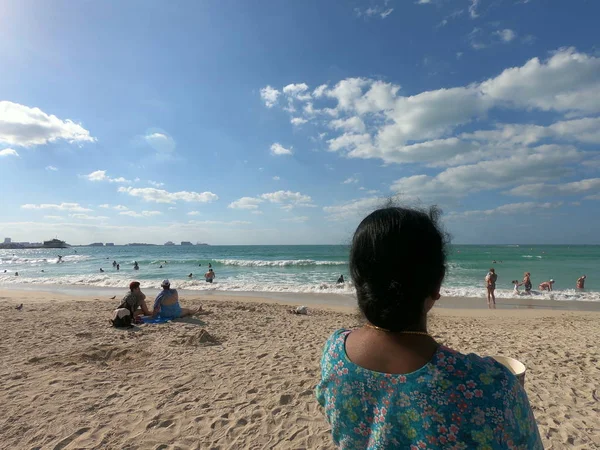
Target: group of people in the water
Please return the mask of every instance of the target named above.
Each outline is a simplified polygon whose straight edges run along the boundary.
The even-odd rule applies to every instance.
[[[485,281],[487,292],[488,307],[495,307],[495,295],[496,283],[498,276],[494,268],[490,268],[488,273],[486,274]],[[532,287],[531,276],[530,272],[525,272],[522,281],[516,280],[512,280],[513,287],[513,294],[517,295],[521,295],[519,289],[520,285],[524,287],[524,294],[531,295]],[[555,282],[554,278],[539,284],[538,289],[542,291],[552,292]],[[585,286],[586,275],[583,275],[576,280],[576,289],[583,290]]]
[[[212,267],[212,263],[208,263],[208,271],[204,275],[205,281],[209,283],[213,283],[213,280],[217,277]],[[118,272],[120,269],[120,264],[114,260],[112,264],[113,268],[115,268]],[[138,262],[134,260],[133,266],[133,270],[140,270]],[[164,264],[165,265],[169,263],[165,260],[160,264],[159,268],[162,269]],[[194,277],[193,273],[189,273],[187,277],[191,279]],[[99,268],[100,273],[104,273],[106,271],[102,268]],[[59,254],[59,261],[62,261],[62,258]],[[203,264],[199,263],[199,268]],[[342,283],[343,281],[343,275],[342,278]],[[16,275],[18,276],[18,272]]]

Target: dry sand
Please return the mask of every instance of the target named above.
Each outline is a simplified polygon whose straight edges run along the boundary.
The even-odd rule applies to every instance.
[[[153,449],[197,449],[332,448],[327,424],[312,393],[319,376],[318,365],[323,342],[333,330],[358,324],[355,313],[311,307],[309,317],[287,314],[289,306],[239,298],[221,297],[182,299],[183,306],[203,305],[215,314],[159,325],[143,325],[135,331],[119,331],[109,326],[108,315],[119,299],[79,299],[55,293],[0,291],[0,447],[10,449],[72,449],[76,448]],[[546,449],[600,449],[600,368],[599,359],[600,313],[539,310],[474,310],[436,309],[429,327],[439,341],[458,350],[488,355],[497,354],[516,357],[528,366],[526,386]],[[24,302],[23,312],[14,308]]]

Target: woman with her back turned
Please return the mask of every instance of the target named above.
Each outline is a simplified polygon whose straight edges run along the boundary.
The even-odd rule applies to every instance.
[[[342,449],[543,449],[537,427],[525,391],[509,370],[491,358],[483,358],[474,354],[462,354],[437,343],[427,331],[427,314],[440,297],[440,289],[445,273],[445,236],[437,226],[438,210],[428,212],[394,207],[377,210],[362,221],[354,235],[350,256],[350,273],[357,291],[358,305],[366,319],[364,327],[353,330],[338,330],[327,340],[321,362],[321,380],[317,387],[317,399],[324,409],[332,430],[333,442]]]

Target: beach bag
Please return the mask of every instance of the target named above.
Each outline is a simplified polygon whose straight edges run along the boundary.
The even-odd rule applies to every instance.
[[[132,311],[130,307],[127,303],[122,303],[118,308],[113,311],[113,315],[111,321],[112,325],[117,328],[129,328],[133,327],[134,316]]]

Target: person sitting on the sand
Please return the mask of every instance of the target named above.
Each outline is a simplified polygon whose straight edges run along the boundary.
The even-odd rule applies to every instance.
[[[550,281],[543,282],[539,285],[539,289],[542,291],[548,290],[546,291],[552,291],[553,289],[553,284],[556,282],[552,279],[548,280]]]
[[[136,281],[130,282],[130,292],[127,293],[122,300],[121,304],[127,304],[130,310],[133,311],[134,317],[141,316],[141,315],[148,316],[154,315],[153,312],[149,310],[145,302],[146,296],[140,289],[140,283]]]
[[[525,390],[510,370],[492,358],[460,353],[438,343],[427,330],[427,315],[440,296],[440,290],[446,270],[446,237],[437,224],[438,211],[434,208],[428,213],[410,209],[392,207],[375,211],[362,221],[355,232],[350,252],[350,274],[355,287],[359,307],[366,320],[365,325],[354,330],[336,330],[326,343],[321,362],[321,378],[316,389],[316,396],[329,421],[335,446],[341,449],[397,449],[444,448],[477,449],[482,448],[543,450],[541,439]]]
[[[202,307],[194,309],[182,308],[179,303],[178,290],[170,288],[170,281],[167,279],[161,283],[162,291],[157,296],[154,303],[154,316],[159,315],[163,318],[171,318],[171,319],[194,315],[203,312]]]
[[[585,279],[586,281],[586,275],[584,275],[577,279],[576,286],[577,289],[584,289]]]

